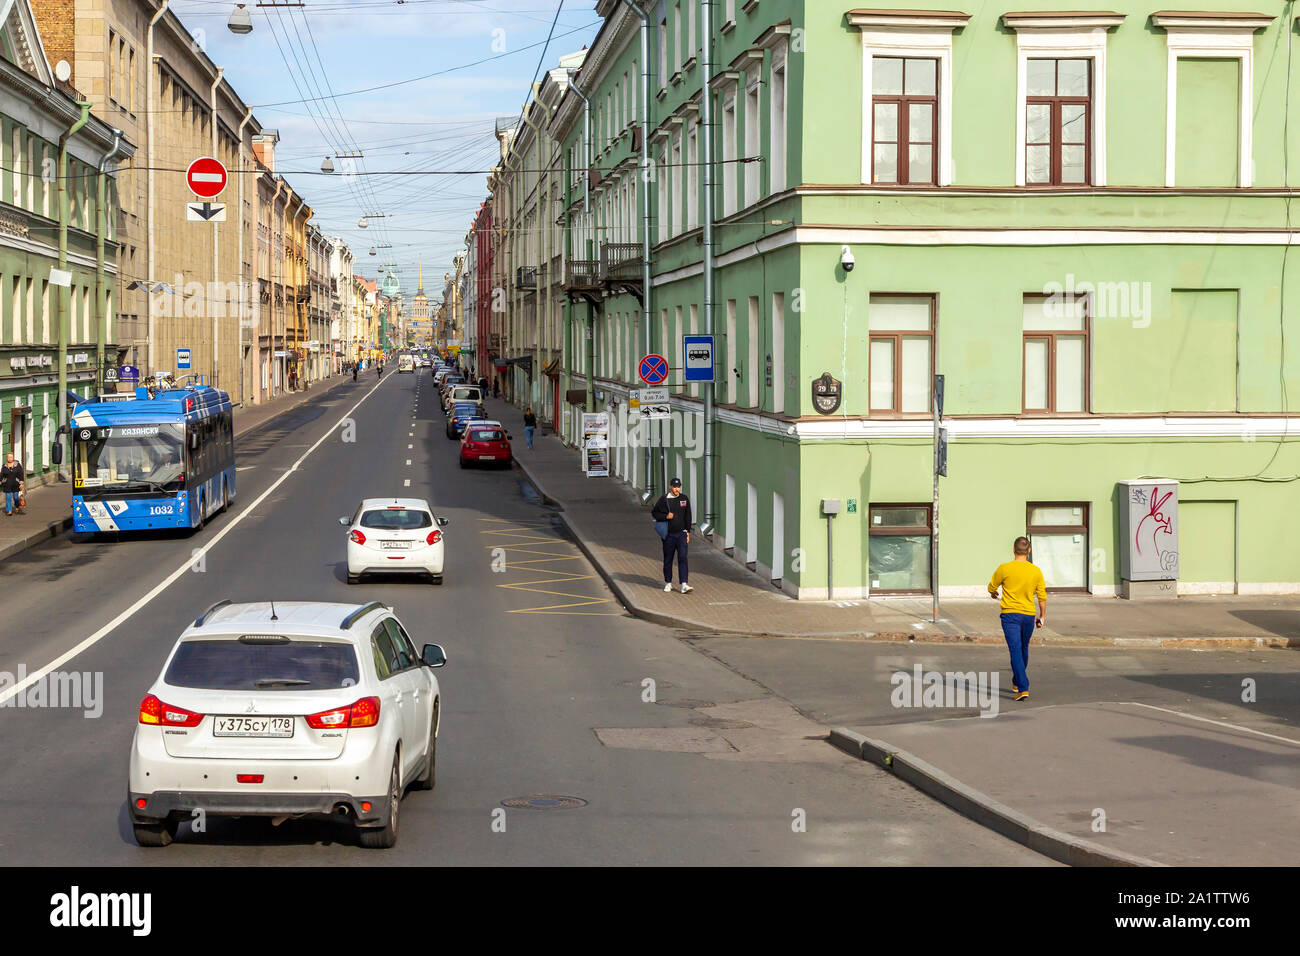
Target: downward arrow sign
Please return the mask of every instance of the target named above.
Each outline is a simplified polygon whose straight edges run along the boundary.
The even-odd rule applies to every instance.
[[[192,221],[225,221],[225,204],[204,202],[188,204],[188,218]]]

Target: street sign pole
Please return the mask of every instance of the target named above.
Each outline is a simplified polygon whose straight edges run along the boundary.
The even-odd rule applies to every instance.
[[[931,556],[932,622],[937,623],[939,616],[939,522],[940,434],[944,395],[944,375],[935,374],[933,384],[933,436],[932,481]]]

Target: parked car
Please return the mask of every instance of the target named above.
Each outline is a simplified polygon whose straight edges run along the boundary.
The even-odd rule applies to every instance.
[[[357,584],[364,573],[428,574],[435,584],[442,584],[444,569],[444,535],[441,529],[447,525],[447,518],[434,515],[427,501],[413,498],[374,498],[363,500],[353,516],[339,518],[340,523],[349,529],[347,537],[347,582]]]
[[[222,600],[200,615],[177,639],[161,672],[140,703],[128,769],[128,806],[135,838],[142,847],[170,845],[180,825],[200,811],[206,816],[321,817],[353,823],[362,847],[389,848],[398,841],[400,801],[406,789],[433,789],[441,708],[440,685],[432,670],[447,663],[443,648],[429,642],[417,656],[414,642],[391,608],[377,602],[361,605],[302,602],[235,604]]]
[[[446,432],[448,439],[457,439],[461,437],[466,423],[472,419],[485,417],[482,408],[476,403],[468,401],[454,403],[449,409],[447,419]]]
[[[459,454],[459,462],[461,469],[466,468],[471,464],[487,463],[502,467],[509,467],[512,461],[511,437],[505,430],[500,422],[488,420],[470,420],[465,426]]]

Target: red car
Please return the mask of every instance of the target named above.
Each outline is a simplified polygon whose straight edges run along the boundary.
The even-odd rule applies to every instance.
[[[461,468],[466,468],[472,463],[488,463],[509,468],[512,458],[510,436],[499,423],[472,423],[466,426],[460,448],[459,460]]]

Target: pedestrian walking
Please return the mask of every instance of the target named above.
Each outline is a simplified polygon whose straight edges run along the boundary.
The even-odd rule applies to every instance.
[[[499,377],[494,377],[493,381],[492,392],[494,398],[500,397],[500,384]]]
[[[685,594],[694,590],[689,582],[688,548],[692,523],[692,510],[690,501],[682,492],[682,480],[676,477],[671,480],[668,493],[660,497],[652,509],[651,514],[658,530],[660,522],[667,523],[663,539],[663,556],[664,592],[672,592],[673,562],[675,556],[681,593]]]
[[[1040,569],[1030,562],[1031,545],[1028,537],[1020,536],[1013,542],[1013,560],[999,565],[995,570],[988,586],[990,597],[999,600],[998,589],[1001,588],[1001,624],[1009,650],[1013,681],[1012,686],[1016,701],[1029,699],[1029,680],[1027,674],[1029,645],[1036,627],[1043,627],[1045,619],[1046,597],[1045,579]],[[1035,616],[1035,596],[1038,603],[1037,612]]]
[[[532,411],[531,407],[527,407],[524,413],[524,419],[526,447],[532,450],[537,421],[535,415]]]
[[[24,497],[25,481],[25,473],[23,465],[15,460],[14,452],[8,452],[5,464],[0,470],[0,490],[4,492],[5,512],[6,516],[11,516],[16,510],[18,514],[25,514],[25,501]]]
[[[481,376],[478,380],[481,396],[486,397],[488,393],[488,382],[486,376]]]
[[[356,363],[352,363],[352,369],[351,367],[352,378],[355,383],[358,379],[358,369]]]

